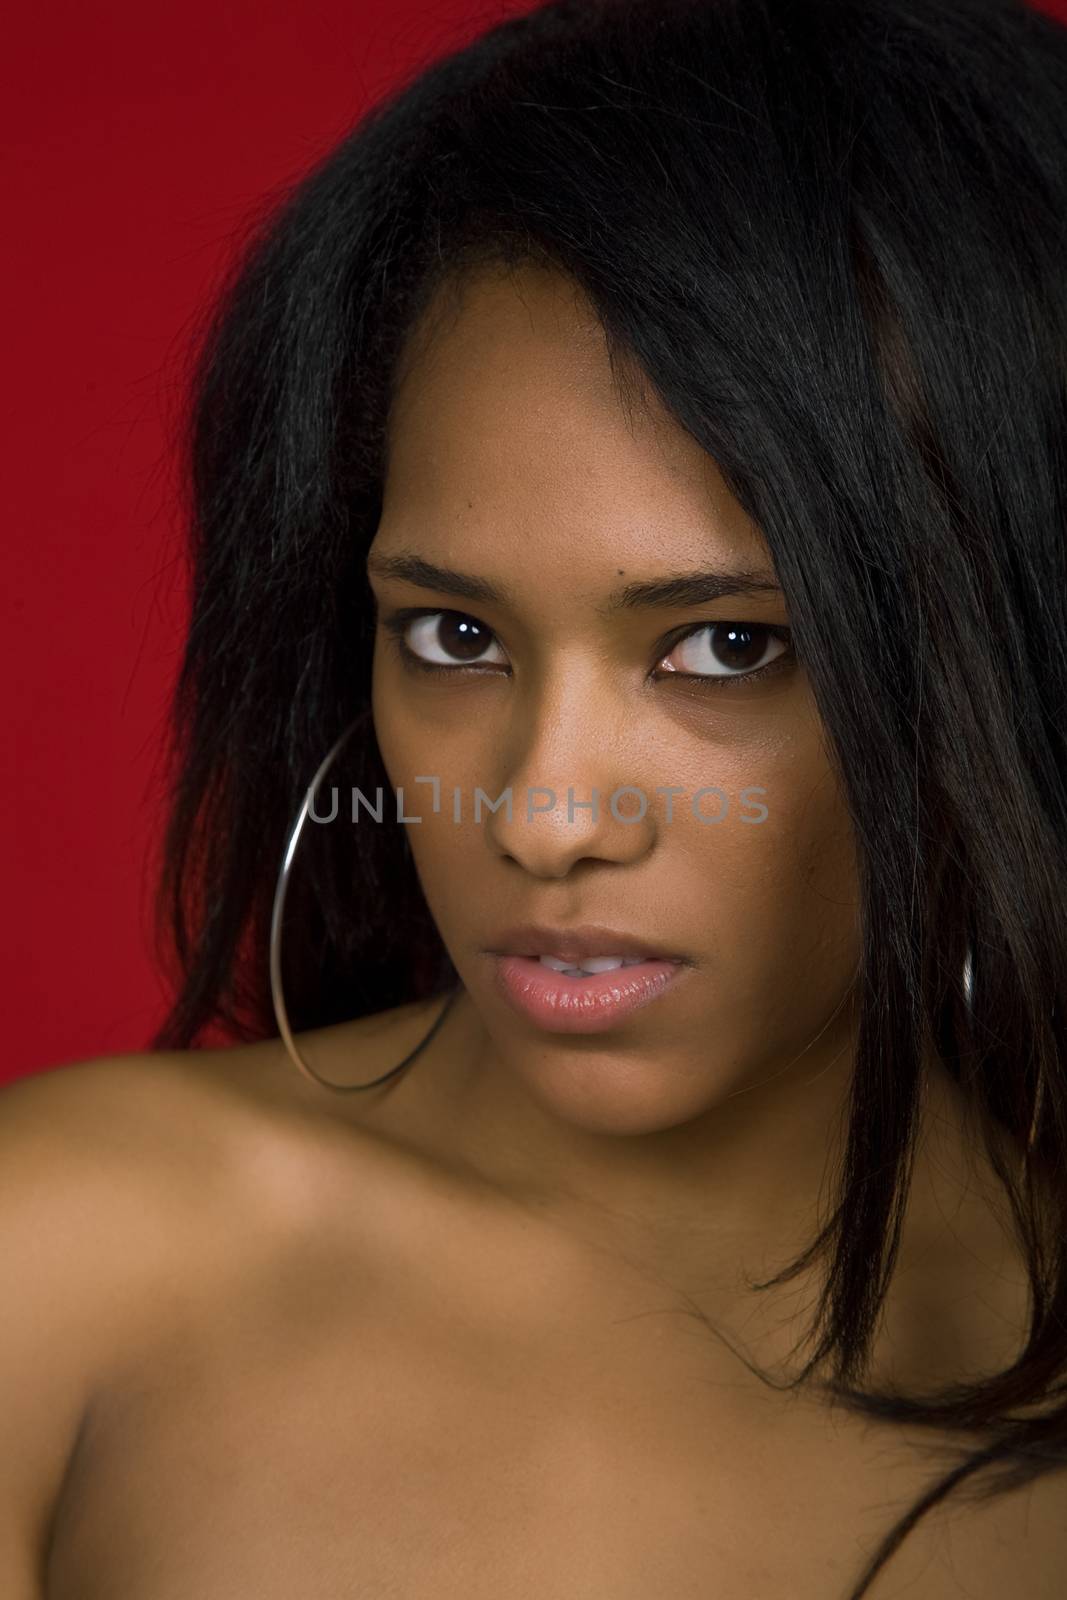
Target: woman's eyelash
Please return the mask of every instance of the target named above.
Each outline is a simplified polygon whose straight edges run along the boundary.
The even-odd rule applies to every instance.
[[[697,623],[667,638],[656,650],[657,662],[687,639],[715,628],[739,627],[756,629],[781,642],[785,647],[781,654],[762,666],[747,671],[725,672],[721,674],[698,674],[679,671],[658,674],[660,680],[667,678],[716,689],[762,680],[793,667],[795,660],[791,629],[779,624],[745,622],[734,618]],[[468,614],[447,608],[409,607],[381,616],[381,625],[396,648],[405,666],[422,673],[440,677],[456,676],[468,670],[481,672],[486,664],[457,662],[453,664],[428,662],[411,649],[404,637],[412,621],[429,616],[440,617],[451,616],[471,621],[478,621]],[[496,637],[486,628],[487,644]]]

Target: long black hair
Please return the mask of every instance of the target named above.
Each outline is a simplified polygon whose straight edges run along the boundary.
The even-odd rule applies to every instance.
[[[386,782],[369,721],[373,605],[363,566],[380,511],[386,416],[405,339],[435,292],[476,262],[542,262],[568,274],[594,305],[619,370],[636,371],[718,467],[766,539],[846,794],[858,843],[863,907],[861,1006],[848,1138],[832,1219],[776,1283],[824,1259],[814,1352],[797,1382],[831,1362],[831,1392],[854,1411],[964,1436],[957,1466],[937,1479],[876,1550],[848,1600],[857,1600],[918,1518],[964,1480],[992,1495],[1067,1464],[1067,744],[1067,28],[1014,0],[554,0],[423,69],[366,113],[336,149],[257,223],[197,343],[187,444],[193,612],[173,713],[172,799],[159,898],[161,936],[181,975],[157,1048],[195,1048],[213,1024],[237,1040],[274,1034],[266,955],[273,887],[287,828],[325,751],[355,717],[367,724],[352,746],[351,778],[369,795]],[[1007,1194],[1032,1281],[1026,1346],[1007,1370],[916,1398],[862,1387],[875,1324],[894,1268],[919,1123],[924,1052],[932,1047],[956,1080]],[[286,988],[293,1027],[315,1026],[446,992],[457,978],[420,892],[404,825],[322,830],[289,899]]]

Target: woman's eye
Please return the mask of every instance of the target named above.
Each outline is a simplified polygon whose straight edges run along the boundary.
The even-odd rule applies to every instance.
[[[455,611],[439,611],[412,617],[399,616],[390,620],[389,629],[399,640],[406,653],[425,666],[457,667],[468,665],[500,664],[507,662],[491,631],[475,618]],[[496,656],[485,654],[495,649]]]
[[[761,673],[790,652],[789,632],[786,628],[763,624],[736,622],[716,622],[703,625],[680,640],[660,662],[660,668],[670,675],[720,679],[752,676]]]

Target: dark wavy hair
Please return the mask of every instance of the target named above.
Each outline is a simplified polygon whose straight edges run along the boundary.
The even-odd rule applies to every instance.
[[[958,1457],[884,1537],[848,1599],[857,1600],[918,1519],[962,1482],[987,1497],[1067,1466],[1067,742],[1067,28],[1013,0],[554,0],[430,64],[373,107],[320,165],[257,218],[197,339],[184,446],[191,531],[192,611],[167,752],[170,813],[158,896],[160,949],[181,977],[154,1048],[197,1048],[212,1025],[234,1040],[274,1035],[267,957],[272,891],[288,828],[322,756],[353,718],[367,718],[350,760],[364,793],[387,783],[369,719],[374,608],[363,565],[381,508],[386,419],[406,338],[434,294],[476,264],[540,262],[568,274],[594,305],[618,370],[636,371],[718,467],[766,539],[849,805],[859,849],[863,912],[861,1008],[847,1143],[830,1222],[773,1284],[826,1260],[814,1351],[796,1384],[830,1361],[829,1392],[854,1412],[962,1436]],[[873,1331],[895,1266],[918,1128],[924,1050],[945,1061],[1004,1187],[1031,1278],[1026,1346],[1007,1370],[918,1397],[864,1388]],[[286,989],[294,1028],[317,1026],[446,992],[458,978],[423,899],[403,825],[320,830],[288,898]]]

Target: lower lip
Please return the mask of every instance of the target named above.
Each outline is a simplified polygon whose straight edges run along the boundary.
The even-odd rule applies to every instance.
[[[518,1012],[542,1028],[553,1032],[590,1033],[606,1030],[623,1017],[655,1000],[674,982],[686,964],[679,961],[656,959],[576,979],[554,971],[533,957],[494,955],[496,983],[504,996]]]

